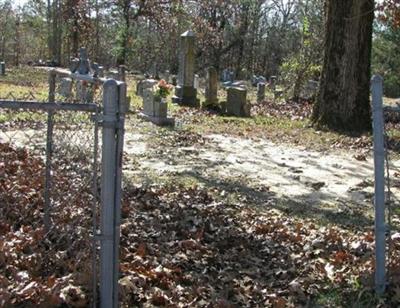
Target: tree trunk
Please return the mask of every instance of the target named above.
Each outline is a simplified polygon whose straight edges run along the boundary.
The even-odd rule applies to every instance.
[[[73,25],[72,34],[71,32],[72,48],[72,54],[78,57],[79,55],[79,23],[78,16],[74,15]]]
[[[58,0],[55,1],[53,26],[54,36],[53,41],[54,39],[54,48],[53,57],[54,58],[50,59],[56,63],[56,65],[60,65],[61,61],[62,41],[62,37],[61,16],[61,2]]]
[[[374,5],[373,0],[349,0],[343,1],[327,0],[326,9],[326,24],[325,49],[324,59],[319,92],[312,116],[313,123],[318,127],[325,127],[338,131],[354,131],[358,132],[370,130],[371,126],[369,95],[371,50],[372,38],[372,24],[374,16]]]
[[[120,50],[117,57],[117,65],[125,65],[127,59],[128,49],[128,41],[130,36],[131,24],[131,9],[130,2],[129,0],[125,0],[123,1],[122,12],[124,22],[121,36],[119,44],[119,48]],[[139,6],[138,11],[141,10]]]
[[[98,0],[96,0],[95,3],[95,14],[96,18],[95,23],[95,38],[96,36],[95,43],[95,61],[99,63],[100,63],[100,49],[101,51],[100,44],[100,13],[99,4]]]
[[[19,66],[20,60],[20,17],[18,16],[16,16],[15,29],[15,37],[14,56],[14,64],[17,68]]]
[[[47,26],[47,35],[48,53],[48,57],[51,58],[52,56],[53,51],[54,47],[54,43],[52,33],[53,33],[52,28],[52,5],[51,0],[47,0],[47,14],[46,18]]]

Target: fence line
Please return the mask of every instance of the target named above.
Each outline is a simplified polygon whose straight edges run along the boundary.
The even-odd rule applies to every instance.
[[[375,288],[377,294],[383,294],[386,287],[386,236],[385,213],[385,175],[384,170],[385,162],[384,129],[383,106],[382,98],[383,96],[383,80],[381,76],[375,75],[371,79],[372,102],[373,126],[373,140],[374,162],[374,178],[375,176],[374,187],[375,192],[374,196],[375,218]]]
[[[91,249],[93,274],[92,279],[92,306],[97,307],[97,287],[99,291],[99,306],[103,308],[118,307],[119,251],[122,161],[125,113],[127,109],[126,102],[126,83],[110,79],[99,78],[89,75],[82,75],[59,69],[54,69],[49,72],[49,100],[44,102],[21,100],[0,99],[0,110],[5,110],[11,117],[8,125],[6,121],[4,134],[26,134],[28,142],[32,142],[30,136],[31,132],[23,131],[24,123],[41,123],[40,130],[33,130],[33,134],[46,138],[46,142],[42,149],[44,155],[44,164],[43,169],[45,178],[43,200],[45,229],[48,235],[57,225],[52,226],[52,210],[58,210],[62,214],[63,207],[66,198],[64,194],[70,195],[76,193],[69,186],[65,187],[63,182],[57,183],[58,179],[55,173],[70,181],[74,181],[74,176],[90,176],[92,182],[90,194],[94,195],[86,201],[93,200],[92,213],[92,241]],[[68,77],[76,81],[81,81],[102,86],[102,105],[94,103],[76,103],[56,102],[56,84],[59,77]],[[84,161],[76,164],[76,169],[81,173],[77,174],[70,170],[69,161],[74,159],[64,147],[78,151],[77,156],[81,154],[80,149],[82,141],[79,137],[76,144],[70,136],[64,135],[67,131],[72,130],[74,138],[76,133],[90,133],[93,126],[94,132],[89,150],[93,156],[93,160],[88,170],[79,170],[83,164],[87,165],[91,158],[83,156]],[[101,180],[100,195],[100,227],[97,223],[97,197],[98,193],[97,180],[99,176]],[[88,117],[65,116],[62,112],[82,112],[91,114],[90,121]],[[97,253],[98,243],[100,243],[100,279],[98,285],[97,274]],[[98,151],[98,128],[102,128],[102,150]],[[76,218],[70,219],[76,228],[83,218]],[[62,143],[55,145],[57,135],[61,131]],[[18,111],[27,114],[23,120],[19,120]],[[77,199],[78,195],[73,195],[71,201]],[[34,112],[40,115],[35,121]],[[97,159],[101,153],[101,160],[100,165]],[[82,181],[78,183],[87,186],[86,182]],[[78,125],[84,123],[84,130]],[[54,220],[58,219],[55,212]]]
[[[40,102],[30,101],[8,100],[0,100],[0,108],[15,109],[40,110],[43,111],[75,111],[96,112],[98,108],[97,104],[89,103],[74,103],[74,104],[62,102],[45,102],[47,103]]]

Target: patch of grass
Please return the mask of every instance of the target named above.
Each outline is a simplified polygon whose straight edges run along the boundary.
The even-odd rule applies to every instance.
[[[5,83],[24,86],[31,87],[36,87],[40,85],[47,84],[48,82],[48,71],[42,68],[39,68],[27,66],[22,66],[18,67],[8,67],[5,76],[0,76],[0,82]]]
[[[336,287],[320,292],[316,298],[312,301],[311,306],[314,307],[342,307],[365,308],[370,308],[379,306],[379,303],[383,303],[383,299],[378,298],[375,294],[373,289],[362,289],[360,286],[353,289],[346,290]]]
[[[46,113],[40,112],[32,112],[26,111],[16,112],[12,111],[14,112],[5,112],[0,114],[0,123],[4,123],[12,121],[25,122],[29,121],[36,122],[42,122],[46,121],[47,115]]]
[[[48,88],[43,85],[35,87],[28,87],[21,85],[16,85],[5,83],[0,83],[0,97],[5,99],[14,100],[28,100],[43,101],[47,100],[48,96]]]
[[[48,97],[48,72],[43,69],[34,68],[26,66],[15,68],[13,67],[7,70],[7,74],[4,76],[0,76],[0,97],[6,99],[30,100],[45,101]]]

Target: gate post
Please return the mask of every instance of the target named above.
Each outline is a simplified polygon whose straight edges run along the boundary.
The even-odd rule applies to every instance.
[[[385,254],[386,250],[386,238],[385,215],[385,190],[384,167],[385,148],[384,147],[384,131],[382,99],[383,93],[383,81],[382,77],[378,75],[374,75],[371,80],[372,100],[373,126],[373,140],[374,162],[374,173],[375,177],[374,186],[375,193],[374,195],[375,217],[375,287],[376,293],[380,295],[384,293],[386,284]]]
[[[44,219],[45,231],[48,232],[50,228],[51,224],[51,198],[50,194],[51,186],[51,166],[53,146],[53,141],[54,111],[50,110],[47,115],[47,122],[46,145],[46,151],[45,174],[45,179],[44,202]],[[51,104],[55,102],[56,80],[56,73],[54,70],[50,70],[49,75],[49,87],[48,100]]]
[[[115,269],[116,256],[115,255],[115,243],[116,231],[115,226],[116,218],[116,189],[117,167],[117,140],[118,108],[118,88],[116,80],[107,80],[103,86],[103,110],[102,125],[103,129],[102,136],[101,197],[101,209],[100,226],[101,232],[100,239],[101,243],[100,248],[100,308],[107,308],[113,307],[114,303],[119,301],[116,297],[119,291],[113,289],[117,286],[113,281],[116,276]]]
[[[120,232],[121,208],[121,195],[122,191],[121,187],[122,183],[122,164],[123,154],[124,134],[124,130],[125,114],[127,110],[127,105],[126,98],[127,88],[126,83],[118,82],[118,115],[117,138],[116,166],[115,187],[115,220],[114,231],[115,229],[114,238],[114,254],[115,258],[114,265],[114,300],[113,307],[116,308],[118,307],[118,296],[119,264],[119,254]]]

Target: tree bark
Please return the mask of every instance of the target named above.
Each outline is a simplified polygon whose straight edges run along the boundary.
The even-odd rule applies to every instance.
[[[15,27],[15,37],[14,56],[14,64],[17,68],[19,66],[20,60],[20,18],[17,14],[16,18]]]
[[[47,14],[46,18],[47,28],[47,36],[48,52],[48,56],[49,58],[53,56],[52,55],[54,47],[54,40],[52,34],[53,34],[52,27],[52,4],[51,0],[47,0]]]
[[[319,91],[312,115],[313,124],[318,127],[326,127],[333,130],[360,132],[370,130],[371,126],[369,95],[371,51],[372,39],[372,26],[374,15],[374,0],[349,0],[343,1],[327,0],[326,9],[326,22],[325,51]]]

